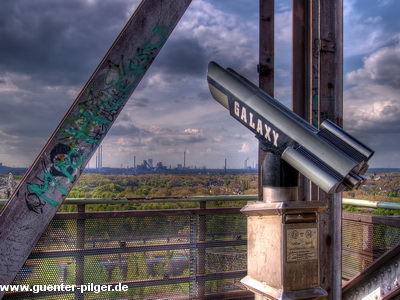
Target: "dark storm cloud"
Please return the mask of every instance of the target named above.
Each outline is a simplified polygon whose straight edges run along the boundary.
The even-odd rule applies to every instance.
[[[197,0],[192,3],[139,86],[111,129],[108,148],[122,147],[126,156],[151,149],[163,156],[194,144],[197,149],[223,156],[204,155],[203,160],[218,161],[221,157],[246,150],[248,141],[256,140],[245,128],[230,117],[228,112],[212,99],[207,87],[206,76],[208,61],[214,60],[225,67],[231,67],[252,81],[257,83],[258,33],[258,1],[238,0],[233,1],[215,0]],[[71,104],[126,22],[139,0],[2,0],[0,4],[0,108],[0,163],[9,159],[18,165],[20,157],[27,156],[41,148]],[[399,118],[398,90],[399,82],[398,49],[393,46],[394,36],[399,27],[390,27],[390,22],[399,26],[400,18],[393,19],[400,2],[387,0],[368,0],[368,6],[361,0],[346,1],[353,6],[347,16],[347,40],[345,44],[354,60],[347,79],[352,81],[351,89],[347,89],[348,102],[345,109],[349,112],[344,119],[349,131],[366,144],[379,149],[387,145],[396,151],[399,147],[393,144],[399,140]],[[291,51],[290,1],[284,0],[277,3],[275,19],[277,23],[275,69],[276,88],[275,96],[286,104],[291,97]],[[119,165],[121,161],[115,155],[110,158],[110,165]],[[386,46],[386,51],[376,52]],[[14,159],[13,154],[22,154]]]
[[[201,100],[202,101],[208,101],[210,100],[212,96],[211,97],[210,93],[207,93],[201,92],[197,94],[197,99]]]
[[[161,128],[157,127],[150,132],[152,133],[151,144],[155,145],[159,148],[161,146],[168,147],[175,146],[180,144],[186,145],[199,143],[208,141],[207,137],[203,135],[200,130],[192,129],[187,129],[183,131],[169,128]]]
[[[56,91],[48,91],[46,94],[47,99],[41,99],[42,94],[31,91],[25,91],[2,93],[1,98],[6,100],[1,102],[2,104],[2,108],[0,111],[0,127],[2,132],[11,136],[18,136],[21,138],[28,136],[35,136],[40,137],[49,136],[55,128],[55,127],[67,110],[68,106],[71,102],[61,98],[59,92],[66,89],[59,89]]]
[[[126,125],[122,125],[116,124],[110,128],[109,135],[112,136],[122,136],[133,137],[138,136],[142,137],[150,135],[149,134],[149,132],[145,130],[139,128],[132,124]]]
[[[400,1],[383,0],[379,1],[375,0],[348,0],[344,2],[344,44],[345,66],[345,71],[360,67],[360,62],[363,56],[368,55],[382,47],[387,46],[392,42],[393,37],[399,33],[400,23],[400,19],[398,15],[400,8]]]
[[[398,167],[398,157],[400,134],[400,64],[400,42],[398,39],[396,44],[379,49],[363,59],[363,67],[348,73],[346,76],[347,82],[355,85],[345,91],[345,102],[346,110],[344,116],[345,128],[352,134],[377,152],[371,161],[372,166],[386,166],[390,160],[392,167]]]
[[[147,107],[150,102],[151,101],[147,98],[141,97],[142,98],[137,98],[133,96],[129,101],[129,105],[131,106],[145,108],[143,107]]]
[[[207,59],[205,50],[197,40],[186,37],[185,36],[184,38],[172,39],[168,41],[165,48],[160,53],[155,66],[157,68],[161,68],[169,74],[183,76],[204,76],[206,70],[205,66],[207,66]]]
[[[126,22],[139,0],[115,0],[111,1],[95,0],[34,0],[2,0],[0,6],[0,105],[7,108],[0,111],[0,161],[12,164],[25,164],[31,161],[47,140]],[[182,20],[180,28],[176,28],[142,82],[103,142],[105,147],[118,148],[125,156],[152,148],[161,155],[176,152],[176,149],[195,144],[201,149],[209,149],[215,153],[219,138],[214,138],[213,133],[206,135],[201,132],[205,122],[212,124],[216,122],[204,101],[199,108],[197,96],[212,101],[207,89],[205,75],[209,59],[226,60],[231,67],[242,66],[244,70],[255,69],[255,63],[248,64],[248,58],[252,56],[249,46],[255,45],[253,35],[249,36],[249,31],[254,33],[246,23],[237,20],[244,20],[243,11],[235,12],[233,8],[228,12],[216,9],[213,5],[202,0],[193,2]],[[110,165],[118,165],[119,158],[113,155],[110,159]],[[182,84],[184,88],[176,88],[178,82]]]
[[[356,83],[361,85],[374,84],[389,86],[396,89],[400,89],[400,36],[395,45],[388,47],[381,48],[364,59],[364,67],[347,74],[347,78],[350,83]]]
[[[396,136],[395,132],[386,132],[382,131],[369,133],[361,130],[358,130],[350,133],[355,136],[362,142],[363,142],[376,152],[375,153],[369,163],[371,167],[399,167],[398,160],[399,162],[400,157],[398,149],[399,149],[399,139],[398,135]]]
[[[162,137],[157,138],[157,147],[164,146],[170,147],[171,146],[176,146],[177,144],[186,145],[194,144],[203,142],[207,142],[207,138],[200,136],[168,136],[170,137],[160,136]]]
[[[67,1],[61,0],[48,1],[44,0],[27,1],[19,0],[7,0],[1,2],[0,17],[0,58],[0,68],[13,72],[30,75],[34,81],[54,85],[84,83],[99,62],[127,19],[128,1],[121,0],[109,1],[101,1],[90,4],[86,1],[76,0]],[[93,28],[100,28],[94,31]]]
[[[392,34],[397,31],[400,26],[400,22],[399,13],[400,5],[399,1],[395,0],[363,0],[359,0],[354,2],[354,6],[357,11],[362,14],[362,19],[368,21],[372,21],[376,18],[382,19],[384,15],[384,22],[381,22],[381,25],[385,32],[389,34]]]
[[[233,1],[229,1],[229,6],[226,0],[212,0],[207,2],[211,2],[216,8],[227,13],[232,14],[236,16],[242,20],[248,21],[250,19],[258,19],[258,5],[259,5],[258,1],[238,0]]]

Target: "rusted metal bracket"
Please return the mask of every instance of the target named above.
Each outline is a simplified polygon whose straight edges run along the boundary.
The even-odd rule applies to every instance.
[[[265,64],[258,64],[257,67],[257,71],[260,75],[264,76],[269,75],[272,71],[273,70],[269,65]]]
[[[319,41],[319,45],[320,51],[324,52],[328,52],[333,53],[336,51],[336,45],[334,41],[326,39],[320,39]]]

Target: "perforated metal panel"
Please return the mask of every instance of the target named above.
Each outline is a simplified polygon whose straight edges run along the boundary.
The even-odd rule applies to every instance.
[[[88,287],[92,285],[122,284],[127,286],[127,291],[80,292],[66,291],[33,293],[29,292],[7,293],[4,299],[187,299],[235,299],[240,292],[244,299],[251,296],[240,283],[240,279],[247,275],[247,230],[246,217],[239,212],[239,208],[232,210],[222,208],[217,212],[207,209],[200,212],[195,209],[175,210],[88,212],[84,213],[58,214],[39,241],[31,255],[14,280],[15,285],[84,285]],[[346,281],[370,265],[384,253],[400,242],[400,228],[392,225],[363,221],[356,218],[343,220],[343,277]]]
[[[69,285],[93,290],[82,292],[78,290],[72,291],[7,293],[4,299],[171,299],[197,299],[208,298],[207,294],[228,294],[232,291],[239,291],[243,289],[239,281],[245,276],[246,264],[246,217],[239,213],[239,207],[236,214],[226,214],[200,215],[194,210],[166,210],[119,212],[108,212],[59,214],[57,219],[53,220],[12,284],[19,285]],[[127,291],[110,291],[94,292],[95,286],[104,286],[110,284],[127,286]]]
[[[343,240],[343,255],[342,259],[343,271],[343,278],[347,281],[365,269],[390,249],[400,243],[400,221],[398,226],[392,226],[388,224],[377,224],[372,221],[370,222],[355,219],[353,220],[343,220],[342,238]]]

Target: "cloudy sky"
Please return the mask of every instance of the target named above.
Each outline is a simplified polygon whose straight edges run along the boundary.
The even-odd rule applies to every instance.
[[[173,167],[183,162],[183,152],[186,151],[186,166],[223,167],[225,158],[229,168],[242,168],[247,157],[249,166],[256,162],[258,143],[251,133],[229,115],[228,111],[210,97],[206,80],[207,63],[212,59],[225,67],[231,67],[256,83],[258,75],[256,71],[258,52],[258,0],[194,0],[189,8],[103,142],[103,166],[118,167],[132,166],[134,155],[137,163],[149,158]],[[0,161],[7,166],[29,166],[33,161],[139,2],[134,0],[1,0],[0,7]],[[369,165],[373,167],[400,167],[400,34],[400,0],[344,0],[345,7],[344,128],[377,152]],[[291,0],[276,1],[276,97],[290,107],[291,86]],[[90,167],[96,166],[92,159]]]

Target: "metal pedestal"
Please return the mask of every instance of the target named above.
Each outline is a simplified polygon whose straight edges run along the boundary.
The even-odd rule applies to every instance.
[[[318,229],[318,214],[326,207],[323,203],[315,201],[266,201],[262,202],[250,202],[241,211],[248,216],[248,275],[240,281],[250,290],[256,294],[256,299],[321,299],[328,295],[320,286],[319,278]],[[264,191],[264,198],[271,196],[279,196],[285,200],[294,198],[293,188],[272,188]]]

